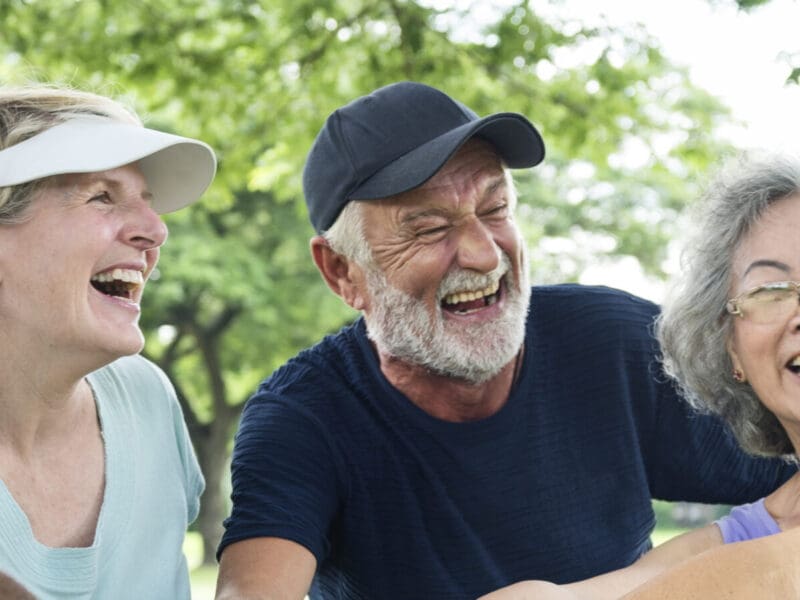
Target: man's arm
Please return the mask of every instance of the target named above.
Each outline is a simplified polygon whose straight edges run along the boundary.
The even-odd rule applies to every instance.
[[[313,554],[303,546],[292,541],[273,537],[257,537],[233,543],[226,547],[221,555],[219,573],[215,598],[219,600],[302,600],[308,592],[316,569],[316,560]]]

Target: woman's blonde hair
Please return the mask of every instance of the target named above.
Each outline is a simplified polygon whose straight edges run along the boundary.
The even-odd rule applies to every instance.
[[[35,85],[20,87],[0,87],[0,151],[30,138],[77,115],[94,115],[108,118],[116,121],[133,123],[141,125],[141,121],[135,113],[118,102],[101,95],[69,88],[45,85]],[[0,224],[18,222],[34,194],[42,184],[42,179],[13,186],[0,187]]]

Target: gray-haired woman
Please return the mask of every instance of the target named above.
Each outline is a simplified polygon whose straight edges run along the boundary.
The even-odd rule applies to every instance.
[[[216,165],[212,149],[200,142],[144,128],[136,116],[115,102],[102,96],[51,87],[0,89],[0,382],[0,570],[41,598],[189,598],[189,580],[182,545],[186,527],[196,516],[203,482],[175,394],[163,373],[139,355],[144,340],[138,325],[143,288],[156,263],[168,231],[159,214],[194,202],[212,181]]]
[[[742,447],[755,455],[780,456],[796,463],[800,442],[800,161],[786,156],[770,156],[742,160],[728,167],[711,186],[695,217],[696,230],[685,249],[684,262],[657,324],[665,369],[682,389],[686,398],[699,410],[717,414],[726,421]],[[733,509],[729,515],[713,524],[677,537],[647,554],[629,568],[561,587],[543,582],[522,582],[488,595],[492,598],[582,599],[587,598],[779,598],[800,597],[800,504],[800,473],[763,500]]]

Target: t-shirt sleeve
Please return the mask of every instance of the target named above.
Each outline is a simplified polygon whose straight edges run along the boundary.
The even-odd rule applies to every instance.
[[[183,468],[185,486],[187,497],[187,525],[192,523],[198,517],[200,506],[200,499],[205,487],[205,481],[198,462],[179,403],[176,398],[172,408],[174,430]]]
[[[305,546],[316,558],[319,565],[330,549],[330,525],[337,510],[342,492],[341,469],[331,438],[316,419],[298,404],[262,391],[247,402],[235,440],[231,469],[232,491],[232,513],[225,523],[225,531],[217,553],[218,559],[228,544],[256,537],[277,537],[291,540]]]
[[[733,508],[729,514],[714,522],[720,528],[725,544],[744,541],[779,533],[780,529],[777,523],[766,509],[763,498],[755,502]]]

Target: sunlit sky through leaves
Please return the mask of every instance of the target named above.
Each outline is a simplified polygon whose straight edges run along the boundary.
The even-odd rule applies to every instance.
[[[762,147],[800,153],[800,86],[784,84],[793,66],[800,66],[800,3],[796,0],[774,0],[749,12],[738,10],[732,1],[710,0],[671,0],[667,2],[624,0],[567,0],[545,10],[579,19],[586,24],[602,22],[612,25],[641,22],[653,37],[659,41],[665,54],[675,63],[687,67],[694,82],[719,97],[732,108],[735,117],[743,122],[740,126],[731,128],[727,133],[740,148]]]
[[[559,5],[547,8],[557,14],[579,19],[586,24],[601,23],[617,26],[639,22],[659,41],[665,54],[675,63],[687,67],[694,82],[720,98],[730,107],[738,124],[733,124],[723,132],[741,150],[758,148],[791,152],[800,156],[800,86],[785,84],[793,66],[799,66],[800,38],[797,33],[800,22],[800,3],[795,0],[775,0],[748,13],[739,10],[730,2],[715,2],[711,0],[672,0],[668,2],[624,0],[567,0]],[[624,288],[657,301],[663,296],[663,284],[645,278],[636,260],[631,256],[609,264],[597,264],[588,268],[580,277],[583,283],[604,283]],[[667,271],[677,270],[677,245],[667,265]]]

